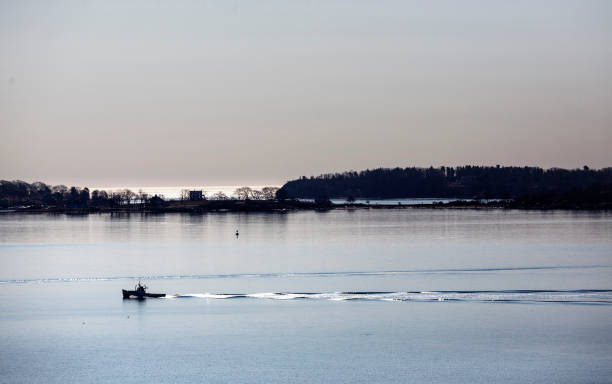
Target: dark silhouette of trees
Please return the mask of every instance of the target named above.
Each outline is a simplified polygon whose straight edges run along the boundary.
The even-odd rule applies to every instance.
[[[66,205],[69,208],[77,208],[79,207],[80,197],[79,191],[75,186],[71,187],[69,193],[67,194]]]
[[[120,199],[120,204],[126,205],[129,208],[133,201],[135,199],[137,195],[132,191],[128,189],[124,189],[119,192]]]
[[[87,207],[90,200],[90,193],[88,188],[86,186],[84,189],[80,191],[79,196],[79,206],[82,207]]]
[[[229,198],[223,191],[219,191],[212,195],[212,199],[215,200],[228,200]]]
[[[105,191],[94,190],[91,194],[90,205],[94,207],[99,207],[108,205],[108,193]]]
[[[259,190],[252,190],[251,194],[251,198],[255,200],[265,200],[263,192]]]
[[[180,199],[181,201],[188,200],[189,198],[189,189],[182,189],[180,193]]]
[[[234,193],[234,194],[238,199],[245,200],[249,199],[253,197],[253,191],[250,187],[246,186],[238,188],[237,188]]]
[[[358,198],[366,200],[377,198],[449,198],[498,199],[509,200],[502,205],[515,208],[612,209],[612,168],[592,169],[587,166],[572,170],[553,168],[545,170],[537,167],[468,166],[459,167],[399,168],[386,168],[321,175],[317,177],[303,177],[287,182],[282,188],[266,187],[259,192],[247,187],[238,188],[234,194],[241,200],[254,199],[247,204],[236,204],[243,209],[255,209],[259,206],[269,209],[276,204],[283,207],[312,207],[312,203],[287,199],[313,198],[317,207],[331,207],[330,198],[345,198],[349,203]],[[138,195],[129,190],[114,191],[110,192],[61,185],[51,186],[41,182],[28,183],[20,180],[10,181],[0,180],[0,209],[59,211],[88,211],[161,209],[182,209],[164,201],[163,196],[150,197],[141,191]],[[226,200],[227,196],[221,192],[212,196],[216,200]],[[235,209],[231,200],[226,205],[231,209]],[[216,202],[213,209],[219,209],[220,205]]]
[[[149,199],[149,195],[142,190],[139,190],[137,194],[137,198],[141,207],[144,207]]]
[[[277,200],[282,201],[286,200],[288,198],[288,194],[286,189],[281,189],[283,188],[276,190],[275,196]]]
[[[263,187],[262,190],[263,196],[265,200],[274,200],[276,196],[276,194],[279,189],[278,187]]]
[[[332,204],[330,199],[329,196],[324,195],[320,195],[314,198],[315,205],[316,204],[320,206],[331,206]]]
[[[128,208],[137,196],[140,200],[141,205],[144,205],[147,196],[144,194],[137,195],[128,189],[110,193],[103,191],[95,190],[92,192],[86,187],[82,189],[73,186],[69,188],[63,185],[50,186],[41,182],[35,182],[31,184],[21,181],[12,181],[0,180],[0,207],[5,209],[11,207],[32,207],[36,208],[47,207],[51,207],[57,209],[75,209],[80,210],[90,208],[115,207],[127,206]]]
[[[0,180],[0,205],[4,208],[17,206],[24,207],[38,207],[75,208],[86,208],[91,206],[90,192],[88,188],[80,189],[76,187],[71,187],[70,189],[63,185],[51,186],[41,182],[35,182],[31,184],[18,180],[14,181],[10,181]],[[97,191],[95,196],[97,201],[100,199]],[[105,198],[106,193],[102,194]]]
[[[290,198],[308,198],[313,199],[319,196],[328,196],[332,198],[345,198],[349,197],[362,198],[421,198],[425,197],[454,198],[509,199],[529,194],[549,192],[566,192],[574,188],[583,188],[594,183],[599,183],[603,186],[612,185],[612,168],[593,170],[586,167],[573,170],[554,168],[546,170],[536,167],[468,166],[459,167],[419,168],[380,168],[372,170],[356,171],[323,175],[308,178],[304,177],[287,182],[277,193]]]
[[[253,199],[251,200],[275,200],[276,193],[279,188],[275,187],[265,187],[260,190],[255,190],[247,186],[246,186],[235,189],[234,196],[241,200]]]

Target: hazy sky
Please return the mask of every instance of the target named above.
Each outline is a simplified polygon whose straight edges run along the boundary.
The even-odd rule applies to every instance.
[[[472,164],[537,165],[545,167],[612,166],[612,1],[494,1],[382,1],[378,0],[266,1],[167,1],[10,1],[0,0],[0,178],[82,185],[277,184],[302,175],[385,166],[427,166]]]

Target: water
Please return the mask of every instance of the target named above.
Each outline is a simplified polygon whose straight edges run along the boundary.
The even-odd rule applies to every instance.
[[[441,382],[445,383],[612,382],[612,213],[405,209],[304,212],[284,214],[128,215],[91,215],[87,216],[0,214],[0,382],[14,383],[97,382],[248,382],[255,383],[286,382]],[[120,299],[120,288],[131,288],[142,277],[152,292],[167,292],[168,298],[140,301]]]
[[[454,198],[412,198],[378,199],[368,199],[358,198],[353,202],[357,204],[382,205],[431,205],[439,203],[448,203],[458,201],[476,201],[485,203],[503,201],[500,199],[476,199]],[[333,198],[329,200],[334,204],[343,204],[347,203],[347,199],[341,199]],[[314,201],[314,199],[298,199],[304,201]]]

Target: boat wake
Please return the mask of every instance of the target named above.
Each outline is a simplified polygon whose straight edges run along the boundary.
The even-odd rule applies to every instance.
[[[360,300],[365,301],[425,302],[495,302],[518,303],[558,303],[579,304],[612,305],[612,290],[501,290],[499,291],[425,291],[387,292],[339,292],[317,293],[312,292],[304,293],[285,292],[241,293],[234,294],[228,293],[199,293],[167,295],[167,299],[195,298],[206,299],[256,299],[279,300],[313,300],[346,301]]]
[[[84,282],[138,280],[171,280],[194,279],[235,279],[248,278],[252,279],[265,278],[295,278],[303,277],[326,278],[367,276],[393,276],[428,275],[501,273],[551,271],[562,270],[612,269],[612,265],[576,265],[572,266],[539,266],[486,268],[467,268],[433,269],[390,270],[380,271],[350,271],[328,272],[258,273],[224,274],[166,275],[94,277],[67,277],[28,279],[18,279],[0,280],[0,284],[58,283]]]

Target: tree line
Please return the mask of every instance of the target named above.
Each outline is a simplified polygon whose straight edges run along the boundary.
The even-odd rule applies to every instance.
[[[270,186],[264,187],[260,190],[253,189],[247,186],[237,188],[231,196],[229,196],[222,191],[219,191],[213,194],[209,198],[207,191],[201,189],[203,199],[222,200],[238,199],[239,200],[272,200],[276,198],[276,193],[279,188]],[[189,200],[190,189],[181,189],[180,200]]]
[[[60,208],[114,207],[125,206],[129,207],[136,204],[142,204],[149,203],[153,200],[163,198],[159,196],[151,196],[141,191],[136,193],[128,189],[124,189],[115,191],[97,190],[90,191],[89,188],[69,187],[62,185],[57,185],[53,186],[40,182],[29,183],[19,180],[12,181],[0,180],[0,208],[6,208],[18,205],[48,206]]]
[[[221,191],[206,197],[206,191],[202,191],[202,200],[259,200],[314,199],[315,205],[330,205],[329,198],[344,198],[351,203],[356,198],[369,199],[382,198],[449,198],[504,199],[513,200],[522,207],[553,206],[578,207],[581,201],[587,201],[591,207],[612,203],[612,168],[594,170],[587,167],[569,170],[557,168],[545,169],[533,167],[468,166],[459,167],[399,168],[381,168],[356,172],[352,171],[300,178],[288,182],[280,188],[268,187],[257,190],[245,186],[236,189],[231,197]],[[151,196],[142,191],[134,192],[128,189],[112,191],[73,187],[62,185],[51,186],[41,182],[28,183],[20,180],[12,181],[0,180],[0,209],[15,207],[48,207],[60,209],[109,208],[124,208],[133,209],[138,207],[155,209],[166,205],[169,201],[160,195]],[[182,200],[190,198],[186,189],[182,194]]]
[[[523,196],[550,193],[564,193],[574,190],[580,190],[596,184],[605,190],[612,187],[612,168],[593,170],[587,167],[572,170],[557,168],[545,169],[537,167],[491,166],[476,166],[468,165],[459,167],[399,168],[381,168],[369,170],[323,174],[316,177],[302,177],[286,183],[277,193],[290,198],[308,198],[312,199],[333,198],[427,198],[467,198],[490,199],[513,199]]]
[[[62,185],[51,186],[41,182],[28,183],[20,180],[10,181],[0,179],[0,209],[5,209],[17,206],[53,207],[62,209],[66,208],[70,209],[99,208],[117,208],[121,207],[132,208],[136,206],[147,207],[157,207],[167,201],[163,195],[149,195],[141,190],[134,192],[128,189],[114,190],[116,191],[96,190],[90,191],[90,188],[69,187]],[[231,197],[220,191],[212,195],[207,199],[218,200],[230,200],[234,199],[245,200],[274,200],[278,187],[265,187],[260,190],[256,190],[249,187],[239,187]],[[182,190],[180,200],[189,199],[189,190]],[[206,191],[202,191],[202,198],[207,200]]]

